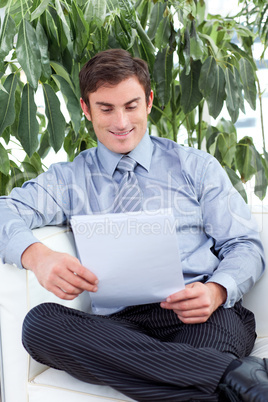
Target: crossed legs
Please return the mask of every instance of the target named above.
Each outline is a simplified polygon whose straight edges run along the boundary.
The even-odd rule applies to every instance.
[[[39,362],[64,371],[85,382],[109,385],[137,401],[185,401],[189,400],[218,401],[217,386],[223,374],[235,356],[242,357],[250,353],[255,339],[253,315],[238,304],[232,309],[218,309],[206,324],[184,325],[172,311],[161,309],[158,304],[130,307],[109,317],[95,316],[52,303],[45,303],[34,308],[27,314],[23,327],[23,344],[32,357]]]

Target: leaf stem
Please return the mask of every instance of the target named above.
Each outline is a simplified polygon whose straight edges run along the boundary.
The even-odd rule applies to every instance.
[[[258,77],[256,73],[256,78],[258,90],[258,96],[260,107],[260,111],[261,129],[262,134],[263,148],[266,153],[265,135],[264,125],[263,110],[262,95],[260,86],[260,82]]]
[[[197,133],[198,145],[198,149],[201,149],[202,135],[202,121],[203,113],[204,101],[201,101],[198,106],[198,129]]]
[[[162,115],[171,123],[172,123],[172,119],[165,113],[164,113],[162,109],[157,106],[153,104],[153,108],[154,108],[160,112],[161,112]]]
[[[176,114],[177,116],[176,110],[176,106],[175,108],[176,102],[175,86],[175,82],[173,80],[171,88],[171,98],[172,98],[171,102],[172,102],[174,106],[172,109],[172,125],[173,141],[176,142],[177,142],[177,134],[178,130],[176,120]]]

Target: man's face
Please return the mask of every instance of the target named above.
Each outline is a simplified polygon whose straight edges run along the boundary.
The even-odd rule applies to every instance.
[[[144,89],[135,76],[133,76],[125,80],[114,86],[102,86],[96,91],[89,94],[90,111],[81,98],[81,106],[88,120],[92,121],[93,127],[98,140],[110,150],[117,153],[121,153],[125,154],[130,152],[136,147],[143,137],[146,131],[147,125],[147,117],[151,110],[153,99],[153,93],[152,91],[147,105]]]

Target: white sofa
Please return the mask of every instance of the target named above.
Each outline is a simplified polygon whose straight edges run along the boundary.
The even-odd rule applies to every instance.
[[[55,297],[40,286],[32,273],[25,270],[21,270],[11,265],[0,263],[0,326],[1,334],[0,341],[2,402],[56,402],[127,401],[131,400],[109,387],[87,384],[77,380],[63,372],[46,367],[32,360],[21,345],[21,330],[23,319],[31,307],[46,301],[55,301],[62,304],[63,301]],[[244,299],[244,304],[256,314],[258,338],[252,354],[262,357],[268,357],[268,271]],[[35,235],[48,246],[59,251],[66,251],[75,255],[75,249],[71,232],[61,227],[47,227],[35,230]],[[254,213],[259,225],[261,235],[268,257],[268,207],[265,211],[261,208]],[[75,300],[64,304],[87,311],[90,309],[90,298],[85,292]]]

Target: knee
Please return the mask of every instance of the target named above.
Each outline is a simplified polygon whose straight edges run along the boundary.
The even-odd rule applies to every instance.
[[[33,349],[35,344],[39,342],[43,337],[45,328],[46,330],[49,326],[47,321],[48,313],[52,304],[53,303],[44,303],[35,307],[29,311],[24,319],[22,327],[22,343],[25,348],[29,353]]]

